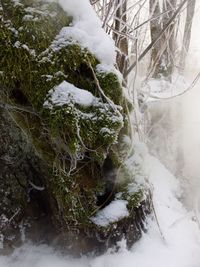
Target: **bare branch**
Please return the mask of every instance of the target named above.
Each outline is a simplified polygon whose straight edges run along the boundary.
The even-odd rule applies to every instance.
[[[165,26],[158,35],[158,37],[150,43],[147,47],[138,58],[138,62],[141,61],[141,60],[151,49],[158,41],[166,31],[173,22],[177,15],[178,15],[182,8],[188,0],[184,0],[179,6],[172,16],[166,24]],[[126,73],[124,74],[125,78],[129,75],[129,74],[135,67],[137,63],[136,60],[128,69]]]

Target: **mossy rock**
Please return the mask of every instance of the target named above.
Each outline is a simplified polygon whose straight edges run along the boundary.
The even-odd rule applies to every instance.
[[[0,141],[1,145],[0,150],[0,183],[1,187],[0,192],[0,254],[8,254],[15,248],[24,242],[24,233],[26,237],[39,242],[43,239],[52,239],[52,233],[55,231],[50,219],[51,217],[51,211],[48,193],[48,190],[37,190],[34,186],[42,189],[46,183],[45,180],[48,176],[46,172],[47,168],[36,154],[32,144],[28,141],[27,137],[13,121],[9,113],[0,109]]]
[[[141,229],[133,225],[143,225],[143,216],[137,216],[139,210],[144,210],[142,205],[144,193],[141,188],[130,195],[127,190],[129,184],[134,184],[134,173],[130,175],[124,163],[128,156],[127,148],[124,144],[123,137],[131,134],[128,115],[132,105],[128,103],[124,95],[121,83],[114,72],[99,71],[98,66],[101,62],[89,51],[78,43],[63,35],[66,26],[70,27],[71,17],[66,14],[58,4],[27,0],[16,1],[8,0],[2,0],[0,8],[0,84],[1,90],[0,99],[10,107],[10,111],[17,124],[27,136],[41,162],[45,170],[44,184],[48,193],[46,197],[50,207],[51,219],[57,232],[63,236],[72,237],[71,242],[75,235],[78,244],[82,240],[87,243],[86,250],[90,250],[101,243],[104,248],[117,242],[124,234],[128,237],[133,229],[137,229],[137,234],[129,238],[130,243],[138,239],[141,234]],[[105,227],[98,226],[91,219],[97,213],[119,197],[127,202],[128,216]],[[68,96],[66,103],[56,103],[54,97],[62,84],[75,88]],[[81,89],[92,97],[92,101],[88,106],[76,100],[75,91],[79,92]],[[119,176],[126,177],[121,184]],[[125,234],[125,228],[130,230]],[[68,87],[64,89],[66,95]],[[62,36],[63,42],[59,42]],[[82,245],[79,251],[83,251]],[[104,240],[99,243],[100,239]]]

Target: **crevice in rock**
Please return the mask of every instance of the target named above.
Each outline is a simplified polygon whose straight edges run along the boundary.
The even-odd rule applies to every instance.
[[[110,157],[107,157],[104,162],[104,163],[102,167],[102,172],[103,178],[105,181],[105,190],[101,194],[97,195],[97,201],[96,203],[100,210],[101,209],[102,209],[109,205],[115,198],[116,190],[115,185],[116,187],[116,183],[117,171],[113,164],[113,163]]]

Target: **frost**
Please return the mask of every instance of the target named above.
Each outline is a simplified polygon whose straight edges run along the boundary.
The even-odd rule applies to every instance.
[[[37,21],[40,19],[36,17],[35,17],[32,15],[26,15],[23,17],[23,21]]]
[[[112,223],[116,222],[124,218],[129,216],[129,213],[127,207],[128,202],[124,200],[114,200],[107,206],[103,209],[98,212],[95,217],[92,217],[91,220],[97,225],[105,227]]]
[[[30,21],[34,19],[34,16],[32,15],[26,15],[23,17],[23,21]]]
[[[122,74],[113,66],[112,65],[98,64],[96,67],[97,72],[102,73],[115,73],[113,74],[117,75],[118,78],[121,83],[123,79],[123,78]]]
[[[30,55],[35,56],[36,54],[34,49],[30,49],[26,44],[23,44],[21,47],[28,51],[30,54]]]
[[[46,10],[42,11],[37,9],[33,7],[29,7],[25,8],[25,11],[32,14],[36,15],[47,16],[49,15],[49,12]]]
[[[113,134],[114,134],[114,131],[110,129],[103,127],[100,132],[100,133],[105,134],[110,134],[108,135]]]
[[[20,5],[21,7],[22,5],[19,0],[12,0],[12,1],[14,4],[14,6]]]
[[[63,27],[60,32],[56,37],[54,41],[53,41],[51,46],[52,50],[56,52],[65,47],[69,44],[75,43],[74,42],[72,39],[70,42],[69,38],[68,34],[67,34],[69,30],[69,27]]]
[[[21,47],[26,50],[31,54],[29,55],[35,56],[36,54],[34,49],[30,49],[26,44],[21,44],[20,41],[16,41],[13,46],[16,48],[21,48]]]
[[[18,36],[18,31],[13,27],[9,27],[7,28],[11,30],[9,31],[11,31],[16,35],[14,36]]]
[[[19,48],[21,45],[22,44],[18,41],[17,41],[14,43],[14,47]]]

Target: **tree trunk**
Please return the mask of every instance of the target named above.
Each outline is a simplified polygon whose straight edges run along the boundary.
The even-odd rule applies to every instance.
[[[151,57],[151,61],[150,68],[152,71],[152,77],[157,78],[161,78],[163,77],[169,80],[171,79],[171,75],[174,69],[175,43],[174,29],[175,21],[170,26],[158,41],[157,41],[152,50]],[[150,3],[150,12],[152,20],[151,19],[150,26],[151,40],[153,41],[157,39],[160,32],[165,28],[167,23],[172,16],[174,12],[176,5],[176,0],[169,0],[163,1],[163,7],[161,8],[158,0],[150,0],[149,5]],[[163,13],[163,15],[160,14]]]
[[[128,40],[126,36],[120,35],[120,33],[126,35],[127,29],[126,25],[127,21],[127,0],[122,1],[118,0],[116,2],[116,7],[118,7],[116,11],[116,17],[114,23],[114,28],[115,32],[113,34],[113,38],[115,41],[116,47],[118,48],[117,57],[117,63],[119,70],[122,73],[123,77],[126,72],[128,67]]]
[[[191,34],[192,24],[194,16],[196,1],[197,0],[191,0],[190,2],[189,0],[187,7],[187,11],[185,25],[183,40],[181,53],[180,58],[180,73],[184,73],[183,72],[185,68],[185,62],[187,54],[189,50],[190,42],[191,38]]]

